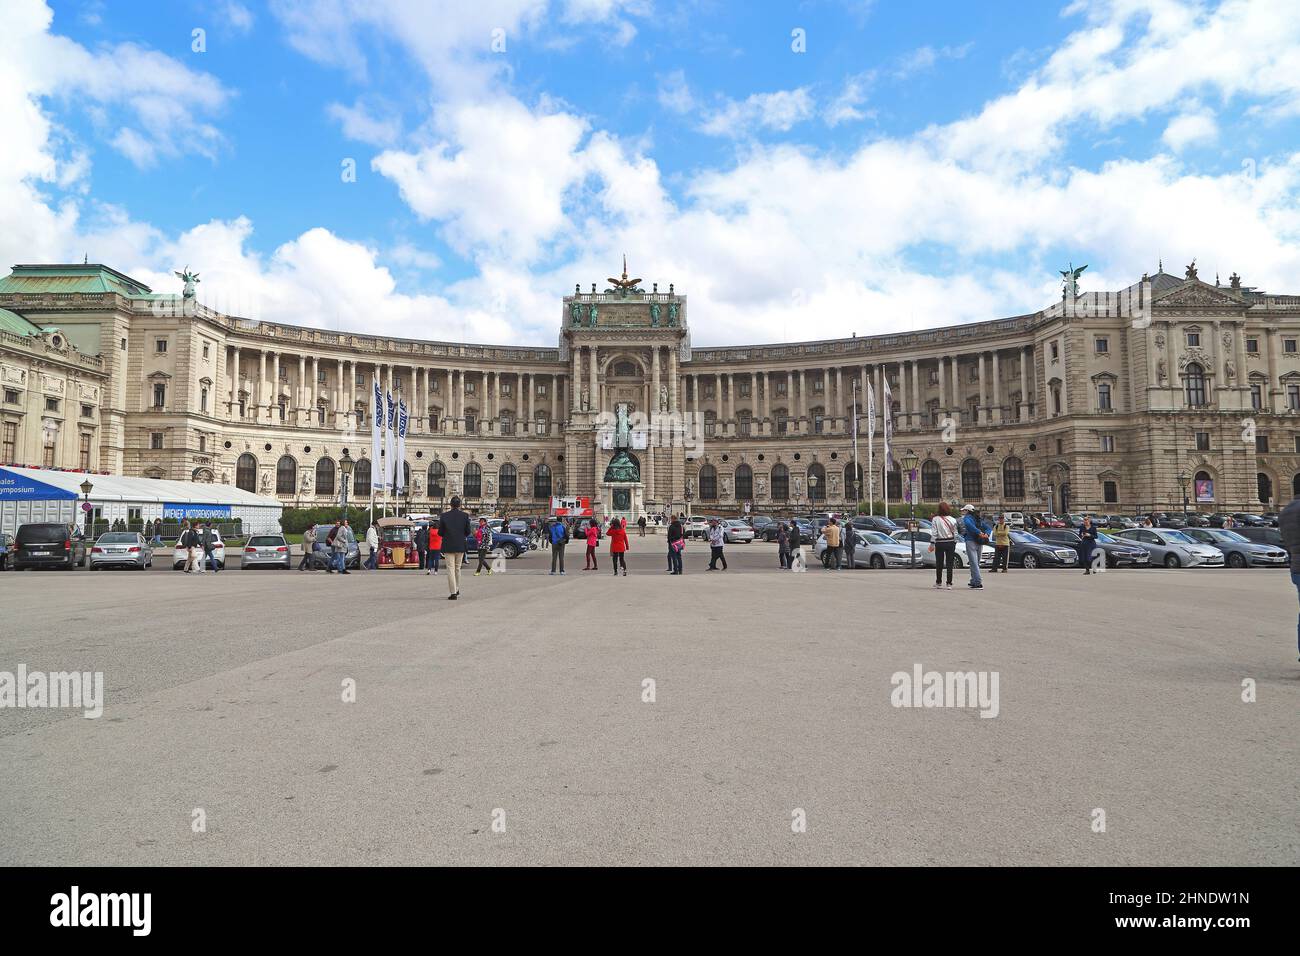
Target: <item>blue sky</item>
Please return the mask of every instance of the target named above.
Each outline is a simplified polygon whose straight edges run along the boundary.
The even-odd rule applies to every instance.
[[[1119,288],[1163,261],[1174,272],[1196,257],[1203,277],[1239,271],[1250,285],[1300,293],[1300,162],[1295,147],[1300,105],[1300,8],[1270,2],[902,3],[837,0],[735,4],[686,0],[482,0],[478,3],[314,0],[101,3],[12,0],[15,29],[0,41],[0,117],[16,146],[0,163],[0,244],[11,262],[98,259],[168,290],[171,270],[188,263],[203,275],[199,296],[213,306],[259,318],[431,338],[552,344],[564,293],[614,273],[624,251],[635,274],[686,291],[697,344],[865,334],[994,318],[1048,305],[1065,262],[1090,263],[1083,288]]]

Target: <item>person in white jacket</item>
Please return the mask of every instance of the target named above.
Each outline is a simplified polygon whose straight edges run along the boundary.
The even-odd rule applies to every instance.
[[[368,528],[366,534],[366,541],[369,552],[368,561],[366,567],[371,570],[377,570],[377,553],[379,545],[379,538],[376,525],[373,522]]]

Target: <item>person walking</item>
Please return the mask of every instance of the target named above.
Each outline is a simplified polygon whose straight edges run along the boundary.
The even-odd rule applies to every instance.
[[[707,534],[711,550],[711,558],[707,570],[717,570],[717,564],[721,561],[721,570],[727,570],[727,561],[724,553],[725,539],[724,528],[718,520],[710,520]]]
[[[936,555],[936,576],[934,588],[939,589],[944,586],[944,577],[946,573],[946,589],[951,590],[958,534],[958,526],[956,521],[951,515],[951,509],[947,502],[940,501],[938,511],[932,521],[932,539],[930,547]]]
[[[218,573],[221,569],[215,557],[215,547],[217,540],[217,534],[208,526],[200,523],[199,542],[202,553],[200,570],[204,570],[210,563],[213,572]]]
[[[417,554],[417,567],[421,569],[426,569],[427,561],[427,544],[428,540],[427,529],[420,525],[413,527],[413,536]]]
[[[441,547],[441,539],[438,533],[437,521],[432,521],[427,530],[427,557],[430,567],[426,568],[426,575],[437,575],[439,568],[439,563]]]
[[[825,527],[824,532],[826,540],[826,548],[825,552],[828,558],[828,570],[839,570],[841,566],[841,530],[835,518],[831,517]]]
[[[585,536],[587,545],[586,554],[586,564],[583,570],[598,570],[596,551],[599,538],[599,528],[595,518],[590,518],[585,529]]]
[[[554,518],[549,522],[546,532],[546,538],[552,551],[550,575],[557,574],[557,568],[560,575],[566,575],[564,565],[565,547],[569,540],[568,528],[560,518]]]
[[[989,537],[987,526],[980,520],[980,516],[973,504],[967,503],[962,508],[963,515],[961,529],[970,570],[970,580],[967,586],[972,589],[982,589],[983,585],[980,572],[979,561],[983,546]]]
[[[628,549],[628,538],[624,522],[615,517],[611,522],[609,532],[611,561],[614,575],[618,576],[620,565],[622,569],[623,576],[627,576],[627,569],[625,555]]]
[[[451,508],[440,515],[438,523],[438,531],[441,541],[441,552],[446,557],[449,587],[449,601],[458,599],[460,592],[460,576],[461,564],[472,536],[469,517],[461,510],[461,500],[458,495],[451,498]]]
[[[339,573],[346,575],[350,573],[347,568],[347,557],[351,547],[356,542],[351,530],[348,519],[344,518],[337,527],[332,544],[336,567]]]
[[[1097,547],[1098,535],[1098,529],[1092,524],[1091,517],[1085,516],[1082,524],[1078,530],[1081,539],[1080,554],[1085,574],[1091,574],[1094,554]]]
[[[372,521],[367,529],[365,537],[368,550],[368,555],[365,567],[369,570],[377,570],[377,563],[379,544],[379,537],[376,523]]]
[[[995,551],[992,573],[1002,572],[1007,574],[1009,565],[1010,535],[1010,528],[1007,524],[1005,514],[1000,514],[993,528],[992,540]]]
[[[787,570],[790,566],[789,533],[787,526],[784,522],[779,522],[776,535],[776,542],[778,545],[778,556],[779,568]]]
[[[299,571],[310,568],[311,562],[311,556],[316,544],[317,536],[316,530],[314,525],[309,525],[303,533],[302,544],[302,558],[298,567]]]
[[[638,519],[639,537],[646,537],[647,519],[643,513]]]
[[[487,559],[492,546],[493,536],[492,528],[487,524],[486,517],[480,517],[479,524],[474,533],[478,552],[478,562],[474,575],[479,576],[484,569],[490,575],[492,571]]]
[[[787,565],[790,570],[793,570],[796,556],[800,559],[802,565],[802,549],[803,541],[798,521],[792,520],[789,527],[789,550],[787,556]]]
[[[669,574],[679,575],[683,574],[683,566],[682,551],[684,547],[684,536],[683,525],[679,518],[674,518],[667,528]]]
[[[1283,508],[1278,519],[1278,526],[1283,546],[1290,556],[1290,569],[1291,581],[1300,597],[1300,497],[1296,497]],[[1297,619],[1297,654],[1300,661],[1300,617]]]
[[[193,573],[196,559],[197,539],[188,521],[184,521],[181,526],[181,530],[176,547],[184,551],[185,564],[184,569],[185,573]]]

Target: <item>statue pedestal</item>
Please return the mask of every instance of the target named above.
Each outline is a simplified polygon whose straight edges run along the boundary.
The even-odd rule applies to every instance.
[[[644,484],[629,482],[605,482],[600,485],[601,513],[604,518],[619,517],[634,525],[639,517],[645,512],[644,493]]]

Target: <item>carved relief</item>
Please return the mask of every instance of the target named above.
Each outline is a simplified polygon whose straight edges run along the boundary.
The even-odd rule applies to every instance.
[[[6,365],[0,365],[0,381],[11,384],[25,385],[26,379],[26,371]]]
[[[1188,364],[1194,362],[1201,365],[1203,369],[1209,369],[1211,365],[1211,360],[1209,354],[1202,348],[1195,346],[1190,346],[1184,353],[1179,356],[1179,366],[1180,370],[1185,369]]]
[[[65,382],[61,379],[57,379],[43,373],[40,374],[41,385],[41,391],[52,393],[63,395],[65,390]]]

